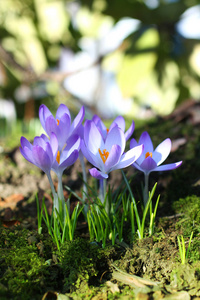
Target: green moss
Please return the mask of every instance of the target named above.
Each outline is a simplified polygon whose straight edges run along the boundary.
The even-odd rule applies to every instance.
[[[60,259],[62,265],[64,277],[64,291],[74,291],[76,288],[81,289],[82,284],[85,290],[85,286],[100,284],[99,280],[101,275],[104,270],[108,270],[108,260],[110,256],[115,256],[117,255],[116,251],[114,247],[108,247],[106,250],[101,248],[95,243],[91,243],[87,240],[79,238],[76,238],[74,241],[66,243],[61,250],[62,256]]]

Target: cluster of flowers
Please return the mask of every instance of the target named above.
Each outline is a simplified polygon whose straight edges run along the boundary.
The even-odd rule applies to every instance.
[[[117,169],[121,169],[132,165],[145,174],[147,180],[150,172],[155,171],[162,171],[175,169],[181,165],[182,161],[170,164],[160,166],[168,156],[171,150],[171,141],[168,137],[154,150],[150,135],[146,132],[142,133],[138,143],[135,139],[130,139],[130,150],[125,152],[126,141],[131,137],[135,126],[134,121],[125,133],[125,121],[123,117],[119,116],[113,121],[109,129],[107,129],[101,119],[96,114],[91,120],[87,120],[82,125],[85,114],[84,106],[82,107],[72,123],[69,109],[62,103],[58,109],[55,118],[45,105],[41,105],[39,109],[39,117],[41,124],[47,135],[43,134],[34,138],[33,145],[25,137],[21,137],[21,145],[20,150],[25,159],[40,168],[47,174],[52,190],[54,198],[54,206],[59,209],[58,199],[63,200],[62,179],[63,171],[68,167],[75,163],[78,158],[83,159],[83,155],[94,167],[89,170],[90,174],[101,181],[107,179],[110,172]],[[58,193],[55,192],[52,181],[51,174],[51,169],[57,174],[58,180]]]

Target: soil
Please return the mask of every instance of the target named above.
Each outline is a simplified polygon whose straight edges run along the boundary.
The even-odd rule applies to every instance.
[[[160,198],[156,219],[155,233],[150,237],[146,229],[144,239],[139,240],[137,235],[131,239],[128,224],[124,224],[125,237],[122,242],[117,241],[113,247],[109,240],[103,250],[101,243],[90,241],[86,222],[82,216],[79,220],[74,241],[65,243],[60,252],[52,242],[51,238],[45,230],[39,235],[37,231],[37,211],[35,198],[37,193],[40,204],[44,198],[49,215],[52,211],[52,203],[50,187],[46,176],[36,167],[27,162],[21,155],[18,146],[13,149],[7,148],[2,139],[1,145],[2,149],[0,156],[0,229],[1,233],[0,242],[0,299],[7,299],[111,299],[194,299],[200,299],[200,168],[200,104],[191,100],[185,102],[167,118],[159,118],[137,128],[133,135],[137,140],[144,129],[150,133],[155,146],[169,136],[172,141],[172,151],[166,163],[183,160],[182,167],[169,172],[153,172],[150,177],[150,189],[157,182],[156,194],[153,200],[154,205],[158,194]],[[81,197],[82,193],[81,165],[78,161],[64,173],[63,185],[68,187]],[[132,178],[131,187],[138,204],[140,199],[143,174],[130,167],[125,170],[127,178]],[[193,231],[193,235],[188,258],[185,264],[181,263],[177,238],[183,236],[187,251],[190,236]],[[109,178],[109,184],[115,192],[122,181],[122,175],[120,171],[113,171]],[[71,196],[71,212],[79,200],[76,197]],[[69,198],[69,191],[65,189],[65,198]],[[55,186],[57,186],[56,177],[53,177]],[[86,163],[87,172],[91,165]]]

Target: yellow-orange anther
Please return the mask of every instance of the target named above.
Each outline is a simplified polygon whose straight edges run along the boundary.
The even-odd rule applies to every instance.
[[[57,125],[59,125],[60,121],[61,120],[57,119]]]
[[[108,134],[109,130],[109,129],[107,128],[106,130]]]
[[[56,160],[58,163],[59,165],[60,163],[60,151],[58,151],[57,154]]]
[[[145,157],[146,158],[150,156],[151,158],[152,156],[152,152],[146,152]]]
[[[107,152],[105,148],[102,153],[99,147],[99,149],[98,150],[101,158],[103,162],[104,163],[105,163],[109,155],[109,153],[108,150]]]

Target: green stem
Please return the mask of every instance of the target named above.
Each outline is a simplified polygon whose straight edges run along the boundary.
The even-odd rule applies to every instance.
[[[149,172],[148,174],[146,173],[144,174],[145,178],[145,183],[143,193],[143,197],[144,207],[146,206],[149,196]]]
[[[54,199],[53,204],[53,212],[54,210],[54,213],[56,208],[58,212],[59,211],[59,207],[58,196],[55,190],[52,179],[50,172],[45,174],[47,175],[51,188],[51,189],[53,196],[53,201]]]
[[[84,157],[81,151],[79,153],[79,158],[81,163],[83,178],[84,183],[83,184],[83,201],[85,202],[87,191],[87,184],[86,186],[87,182],[87,177],[85,165],[84,161]]]

